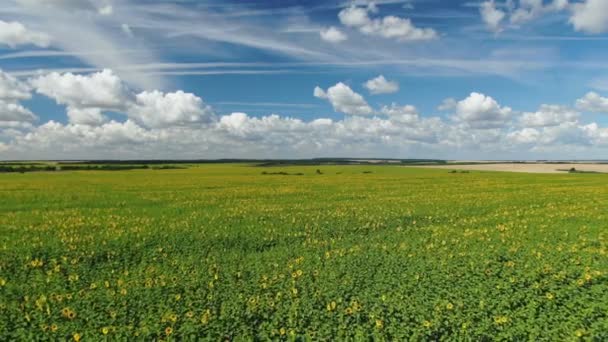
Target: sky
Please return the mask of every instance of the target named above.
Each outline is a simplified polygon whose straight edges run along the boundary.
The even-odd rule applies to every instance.
[[[0,160],[127,159],[306,158],[320,157],[527,160],[552,159],[608,159],[608,0],[376,0],[275,0],[271,1],[197,0],[3,0],[0,6]]]

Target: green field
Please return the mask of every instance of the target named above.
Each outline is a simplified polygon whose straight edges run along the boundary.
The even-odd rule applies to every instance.
[[[425,340],[608,340],[608,176],[596,174],[531,175],[489,172],[451,173],[446,170],[411,169],[398,166],[307,166],[262,168],[236,164],[196,166],[188,169],[160,170],[44,172],[0,174],[0,340],[193,340],[198,337],[210,340]],[[305,175],[262,175],[262,171]]]

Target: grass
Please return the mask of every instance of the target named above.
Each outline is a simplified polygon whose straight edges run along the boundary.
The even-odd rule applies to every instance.
[[[76,171],[0,175],[0,340],[75,339],[90,340],[111,339],[180,340],[198,337],[211,340],[322,339],[344,339],[563,340],[608,339],[608,261],[606,257],[607,177],[600,174],[543,175],[478,172],[452,174],[444,170],[409,169],[396,166],[287,166],[273,168],[273,173],[304,174],[295,178],[263,173],[264,169],[243,164],[209,165],[176,170]]]

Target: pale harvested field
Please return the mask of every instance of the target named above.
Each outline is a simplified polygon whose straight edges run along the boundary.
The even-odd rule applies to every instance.
[[[564,173],[568,171],[558,171],[561,170],[568,170],[574,167],[578,171],[595,172],[608,173],[608,164],[555,164],[533,163],[503,163],[501,164],[479,164],[457,165],[442,165],[420,166],[408,166],[406,167],[427,168],[434,168],[454,170],[490,171],[514,172],[531,173]]]

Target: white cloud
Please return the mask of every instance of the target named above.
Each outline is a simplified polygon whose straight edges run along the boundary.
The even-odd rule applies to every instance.
[[[136,96],[136,102],[128,111],[128,115],[138,122],[148,127],[158,128],[163,127],[204,123],[208,123],[213,120],[215,115],[212,109],[202,101],[202,99],[193,94],[180,91],[172,93],[164,93],[157,91],[148,92],[144,91]]]
[[[70,123],[77,124],[87,125],[98,126],[106,122],[107,118],[103,114],[101,108],[95,107],[76,107],[68,106],[66,109],[67,114]]]
[[[507,135],[507,139],[512,142],[516,144],[532,144],[537,143],[541,136],[541,132],[534,128],[524,128],[524,129],[517,131],[512,132]]]
[[[0,20],[0,44],[8,45],[9,47],[14,48],[21,45],[34,45],[40,47],[49,47],[51,39],[49,35],[45,33],[33,31],[26,28],[22,23],[14,21],[12,22],[7,22]]]
[[[30,87],[26,84],[17,80],[17,79],[6,73],[0,70],[0,99],[5,100],[14,100],[12,101],[29,99],[31,96]]]
[[[394,81],[388,81],[383,75],[379,75],[379,76],[373,79],[368,80],[363,86],[368,89],[371,94],[383,94],[394,93],[399,91],[399,84]]]
[[[109,69],[87,75],[78,75],[70,73],[61,74],[54,72],[34,78],[30,82],[37,92],[55,100],[58,104],[67,105],[67,113],[70,123],[78,125],[92,125],[99,126],[107,122],[104,112],[114,112],[125,115],[142,126],[155,128],[206,123],[212,120],[214,116],[213,110],[198,97],[193,94],[180,91],[169,93],[157,91],[146,91],[136,94],[116,75]]]
[[[26,25],[34,26],[53,38],[52,45],[61,50],[72,54],[80,59],[83,63],[100,69],[111,68],[117,72],[125,82],[140,89],[151,87],[155,89],[162,89],[165,85],[163,77],[132,68],[124,67],[146,63],[154,63],[158,61],[157,52],[139,40],[136,44],[121,31],[116,29],[127,19],[124,15],[100,15],[99,10],[107,11],[106,7],[112,5],[114,1],[104,0],[11,0],[17,3],[15,11],[17,17]],[[138,11],[131,14],[127,20],[135,20],[143,14]],[[130,5],[130,1],[122,1],[115,4],[127,9]]]
[[[542,105],[538,111],[533,113],[529,112],[523,114],[519,119],[520,125],[524,127],[540,127],[557,126],[563,123],[572,122],[576,122],[580,116],[580,113],[567,107],[554,105]]]
[[[593,92],[589,92],[582,98],[577,100],[576,105],[580,110],[597,113],[604,113],[608,114],[608,98],[602,97],[597,93]]]
[[[608,31],[608,1],[604,0],[586,0],[582,2],[572,4],[572,15],[569,22],[574,26],[575,30],[595,34],[603,33]]]
[[[348,36],[344,33],[335,27],[333,26],[332,26],[328,28],[320,31],[320,36],[322,40],[333,43],[337,43],[342,42],[348,39]]]
[[[555,0],[545,5],[543,0],[519,0],[519,7],[514,9],[511,14],[510,21],[515,24],[521,24],[535,19],[546,13],[561,11],[568,7],[568,0]]]
[[[458,102],[453,98],[447,98],[442,101],[442,102],[437,108],[438,110],[443,111],[448,111],[455,110],[458,104]]]
[[[572,15],[569,22],[573,25],[575,30],[590,33],[603,33],[608,31],[608,1],[604,0],[585,0],[583,2],[572,4]]]
[[[4,125],[7,123],[28,122],[32,122],[37,120],[37,118],[32,112],[21,105],[19,103],[6,101],[0,99],[0,125]]]
[[[569,0],[554,0],[549,2],[542,0],[508,0],[501,2],[494,0],[488,0],[481,3],[479,9],[482,20],[490,31],[497,33],[503,31],[509,23],[511,27],[517,27],[523,24],[534,20],[546,14],[558,12],[565,10],[569,8]]]
[[[124,108],[124,104],[128,101],[129,91],[127,87],[119,77],[112,70],[106,69],[102,71],[88,75],[78,75],[70,73],[61,74],[56,72],[51,73],[32,79],[31,83],[37,92],[55,100],[60,104],[68,105],[79,108],[93,107],[117,109]]]
[[[395,121],[400,123],[409,124],[416,123],[419,119],[419,113],[416,107],[411,105],[400,106],[394,103],[390,106],[385,106],[381,109],[381,113],[387,115],[391,121]]]
[[[374,113],[373,109],[372,109],[361,95],[355,92],[348,86],[340,82],[325,91],[318,87],[315,88],[314,93],[315,97],[326,99],[330,102],[336,112],[339,112],[352,115],[369,115]]]
[[[393,104],[375,112],[362,97],[345,84],[339,83],[326,90],[315,88],[315,96],[328,100],[336,110],[352,115],[339,120],[320,118],[309,121],[274,114],[254,117],[244,113],[218,115],[198,96],[180,91],[173,92],[147,91],[136,94],[124,86],[123,82],[110,71],[87,75],[46,75],[32,80],[32,84],[67,106],[68,124],[50,122],[34,127],[36,116],[17,101],[28,97],[28,88],[8,76],[0,77],[0,90],[4,82],[23,89],[15,93],[4,92],[5,99],[0,99],[0,157],[9,159],[116,158],[276,158],[310,157],[343,155],[356,157],[387,156],[470,158],[517,156],[522,157],[528,153],[540,153],[539,158],[551,158],[548,151],[559,157],[567,151],[582,149],[599,153],[608,146],[608,129],[593,123],[580,125],[578,111],[555,105],[542,105],[537,112],[516,116],[514,111],[497,103],[492,97],[475,92],[461,101],[451,100],[445,101],[447,109],[454,110],[450,120],[421,115],[415,106]],[[111,121],[103,115],[109,106],[115,107],[115,112],[125,116],[125,122]],[[584,98],[593,100],[591,109],[605,104],[597,101],[598,95]],[[89,87],[98,87],[101,94],[90,94]],[[74,96],[77,91],[84,95],[79,99]]]
[[[127,24],[123,24],[125,23],[121,24],[121,29],[124,33],[126,35],[131,38],[134,37],[133,31],[132,31],[131,27]]]
[[[99,125],[105,122],[106,118],[101,112],[108,111],[123,111],[129,106],[132,96],[129,90],[122,80],[108,69],[88,75],[78,75],[70,73],[59,74],[55,72],[40,76],[30,80],[31,85],[35,88],[38,93],[53,99],[59,104],[67,105],[67,114],[70,122],[76,124]]]
[[[501,24],[503,20],[506,16],[505,12],[499,9],[497,9],[495,1],[491,0],[492,1],[486,1],[480,4],[480,12],[482,19],[486,25],[491,31],[498,32],[501,30]]]
[[[24,122],[28,124],[37,120],[38,118],[28,109],[19,103],[20,100],[25,100],[31,98],[30,90],[28,86],[22,82],[7,74],[0,70],[0,127],[21,127]]]
[[[501,107],[492,97],[479,93],[473,92],[465,99],[458,102],[456,106],[456,112],[452,119],[457,122],[466,124],[473,128],[481,129],[498,128],[504,127],[511,119],[513,112],[511,108],[507,107]]]
[[[360,7],[353,5],[339,12],[338,16],[342,24],[348,27],[356,28],[361,32],[367,35],[378,36],[386,38],[393,38],[402,41],[412,41],[431,40],[439,37],[436,31],[430,28],[419,28],[414,26],[410,19],[393,16],[388,16],[381,18],[370,18],[368,13],[374,13],[378,10],[374,6]]]
[[[102,7],[101,6],[98,10],[98,13],[101,15],[112,15],[113,13],[113,6],[111,5],[107,5]]]

